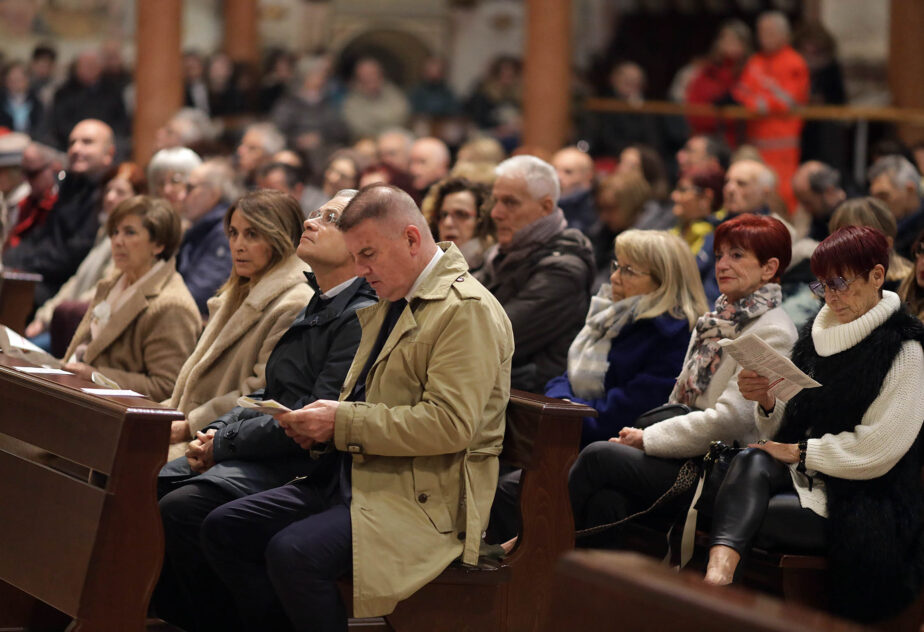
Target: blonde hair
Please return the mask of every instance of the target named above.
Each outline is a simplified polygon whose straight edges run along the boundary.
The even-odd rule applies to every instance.
[[[880,200],[871,196],[849,199],[841,203],[832,215],[829,221],[829,233],[833,234],[837,230],[846,226],[865,226],[875,228],[884,234],[893,245],[889,251],[889,266],[886,277],[887,282],[900,281],[913,272],[914,266],[911,262],[896,253],[894,249],[894,241],[897,235],[897,222],[888,207]]]
[[[659,288],[640,299],[638,318],[654,318],[666,313],[680,319],[686,319],[691,330],[700,316],[709,309],[694,256],[685,242],[678,236],[663,231],[630,229],[619,234],[616,238],[614,247],[617,258],[622,254],[649,272]]]

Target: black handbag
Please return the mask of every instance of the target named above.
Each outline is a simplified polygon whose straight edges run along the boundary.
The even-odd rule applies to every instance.
[[[645,412],[638,417],[633,426],[637,428],[643,429],[670,418],[687,414],[695,410],[683,403],[669,403],[657,407]]]
[[[702,490],[696,505],[697,511],[711,512],[718,492],[724,480],[733,459],[742,449],[736,440],[731,447],[721,441],[713,441],[703,459],[702,475],[704,479]]]

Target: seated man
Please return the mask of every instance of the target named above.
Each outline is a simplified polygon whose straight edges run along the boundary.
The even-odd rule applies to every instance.
[[[166,558],[154,605],[161,617],[188,630],[225,629],[221,613],[202,613],[197,603],[214,599],[216,604],[224,600],[219,581],[209,570],[199,547],[199,529],[204,518],[213,509],[233,499],[284,484],[299,475],[327,467],[332,457],[312,458],[287,437],[272,417],[238,406],[205,428],[189,446],[187,457],[168,462],[159,475],[160,507],[165,529]],[[316,292],[305,309],[277,343],[266,365],[267,388],[251,396],[263,399],[273,399],[295,409],[322,398],[336,398],[354,356],[362,334],[355,310],[375,303],[375,294],[365,281],[353,276],[353,263],[337,225],[340,212],[356,192],[343,190],[308,219],[296,253],[315,271],[307,275]]]
[[[436,246],[421,212],[406,193],[390,185],[378,184],[363,188],[341,215],[341,226],[357,270],[375,289],[381,302],[359,314],[364,336],[338,401],[321,400],[277,418],[303,449],[331,440],[341,464],[326,477],[314,474],[281,487],[226,504],[212,512],[203,523],[201,539],[206,556],[234,597],[240,629],[346,630],[347,615],[335,581],[352,570],[354,616],[388,615],[398,603],[442,572],[455,558],[474,565],[497,481],[498,455],[502,447],[513,343],[510,322],[493,296],[468,274],[466,261],[454,245]]]
[[[494,207],[490,213],[497,226],[497,244],[486,252],[486,265],[476,274],[503,306],[512,323],[515,339],[512,388],[541,393],[547,381],[565,371],[568,348],[583,325],[589,304],[591,287],[595,273],[595,263],[591,243],[579,230],[568,228],[563,211],[558,208],[560,189],[557,173],[551,165],[533,156],[517,156],[501,163],[495,170],[497,178],[493,186]]]

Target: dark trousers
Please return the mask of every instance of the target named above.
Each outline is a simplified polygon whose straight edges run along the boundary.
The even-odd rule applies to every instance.
[[[684,461],[649,456],[639,449],[607,441],[600,441],[589,444],[581,451],[569,475],[569,491],[576,528],[581,529],[614,522],[647,508],[672,486]],[[688,493],[674,498],[649,519],[671,515],[690,500]],[[583,546],[607,546],[605,539],[615,537],[605,531],[599,538],[587,539],[578,542]]]
[[[744,555],[753,543],[768,549],[781,548],[801,552],[816,552],[824,548],[826,520],[809,509],[802,508],[794,489],[789,467],[760,449],[745,449],[733,459],[717,495],[713,511],[711,545],[726,545]]]
[[[234,598],[240,620],[236,630],[302,630],[343,632],[347,630],[347,614],[335,581],[350,572],[352,555],[350,508],[345,503],[338,484],[317,484],[306,479],[230,502],[211,512],[201,527],[201,544],[205,555]]]
[[[199,542],[201,525],[211,511],[237,497],[210,481],[189,481],[178,487],[167,487],[159,479],[160,510],[164,528],[165,556],[162,570],[152,601],[155,611],[159,617],[189,632],[216,632],[234,629],[236,622],[234,609],[227,606],[227,591],[202,554]]]

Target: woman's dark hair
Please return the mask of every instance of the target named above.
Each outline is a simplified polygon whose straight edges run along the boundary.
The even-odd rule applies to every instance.
[[[715,212],[722,208],[724,202],[723,193],[725,176],[725,172],[720,167],[713,165],[695,168],[689,171],[686,175],[692,185],[701,191],[712,191],[711,211]]]
[[[111,181],[117,179],[124,179],[130,183],[135,194],[143,194],[147,193],[147,183],[144,171],[135,162],[123,162],[111,170],[104,176],[103,181],[104,187]]]
[[[494,224],[490,216],[491,200],[490,190],[486,184],[473,182],[463,177],[450,177],[433,185],[435,196],[429,223],[434,239],[438,239],[438,228],[440,217],[440,210],[446,196],[456,193],[466,191],[471,193],[475,201],[476,217],[475,238],[482,238],[494,234]]]
[[[662,199],[667,196],[668,188],[668,183],[667,172],[663,160],[660,155],[655,149],[648,145],[642,144],[634,144],[629,147],[636,149],[639,153],[642,175],[652,188],[653,193],[656,199]]]
[[[769,282],[778,282],[791,261],[792,251],[792,242],[790,232],[781,221],[772,217],[746,213],[724,222],[717,227],[714,234],[714,247],[717,251],[724,244],[753,252],[762,266],[771,258],[776,258],[779,262],[777,273]]]
[[[811,258],[811,269],[814,275],[820,279],[829,279],[835,276],[843,276],[851,274],[866,274],[877,265],[882,265],[886,273],[888,272],[890,248],[886,236],[880,231],[872,227],[849,225],[839,229],[820,243],[816,248]]]
[[[156,256],[160,259],[168,260],[175,254],[179,246],[181,237],[181,222],[178,215],[166,200],[145,195],[136,195],[121,202],[112,211],[106,221],[107,234],[112,235],[122,220],[129,215],[134,215],[140,217],[144,228],[148,231],[150,239],[153,243],[163,246],[163,250]]]

